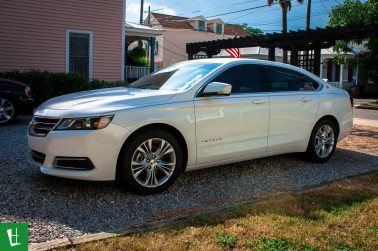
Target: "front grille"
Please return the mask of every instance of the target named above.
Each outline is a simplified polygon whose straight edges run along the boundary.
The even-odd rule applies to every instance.
[[[29,154],[29,158],[32,163],[40,165],[43,165],[46,155],[42,153],[32,150],[30,150]]]
[[[60,120],[61,119],[42,118],[38,117],[34,117],[29,127],[29,134],[33,136],[43,137],[47,135],[56,125]]]

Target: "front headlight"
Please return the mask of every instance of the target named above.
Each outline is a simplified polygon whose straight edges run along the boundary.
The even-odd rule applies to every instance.
[[[104,128],[109,125],[114,116],[115,115],[107,115],[105,116],[88,117],[82,118],[69,118],[63,119],[55,129],[56,130],[91,130],[100,129]]]

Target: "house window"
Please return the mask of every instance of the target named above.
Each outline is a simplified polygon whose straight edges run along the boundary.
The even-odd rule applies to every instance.
[[[206,31],[205,22],[204,20],[199,20],[198,23],[199,31],[205,32]]]
[[[216,34],[222,34],[222,24],[218,23],[216,25]]]
[[[75,72],[80,73],[89,78],[92,78],[92,32],[88,31],[67,30],[67,50],[66,54],[67,60],[66,72]]]
[[[158,53],[158,47],[159,49],[158,45],[158,41],[155,41],[155,50],[154,51],[156,56]]]

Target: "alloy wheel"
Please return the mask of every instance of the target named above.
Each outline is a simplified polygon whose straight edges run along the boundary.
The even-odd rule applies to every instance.
[[[138,183],[144,187],[152,188],[160,186],[170,179],[175,169],[176,165],[176,154],[173,147],[166,141],[162,139],[158,138],[153,138],[145,141],[136,149],[133,155],[131,162],[131,170],[134,178]]]
[[[4,123],[10,121],[14,115],[15,110],[13,104],[8,100],[4,98],[0,98],[0,123]]]
[[[335,135],[333,130],[331,126],[327,125],[322,125],[316,133],[314,145],[315,143],[315,151],[318,157],[323,158],[325,158],[329,156],[333,149],[335,140]]]

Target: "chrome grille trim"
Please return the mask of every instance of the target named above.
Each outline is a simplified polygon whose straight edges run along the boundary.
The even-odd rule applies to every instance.
[[[44,137],[52,130],[53,130],[60,121],[62,119],[54,118],[50,118],[34,117],[29,126],[29,134],[32,136],[40,137]]]

